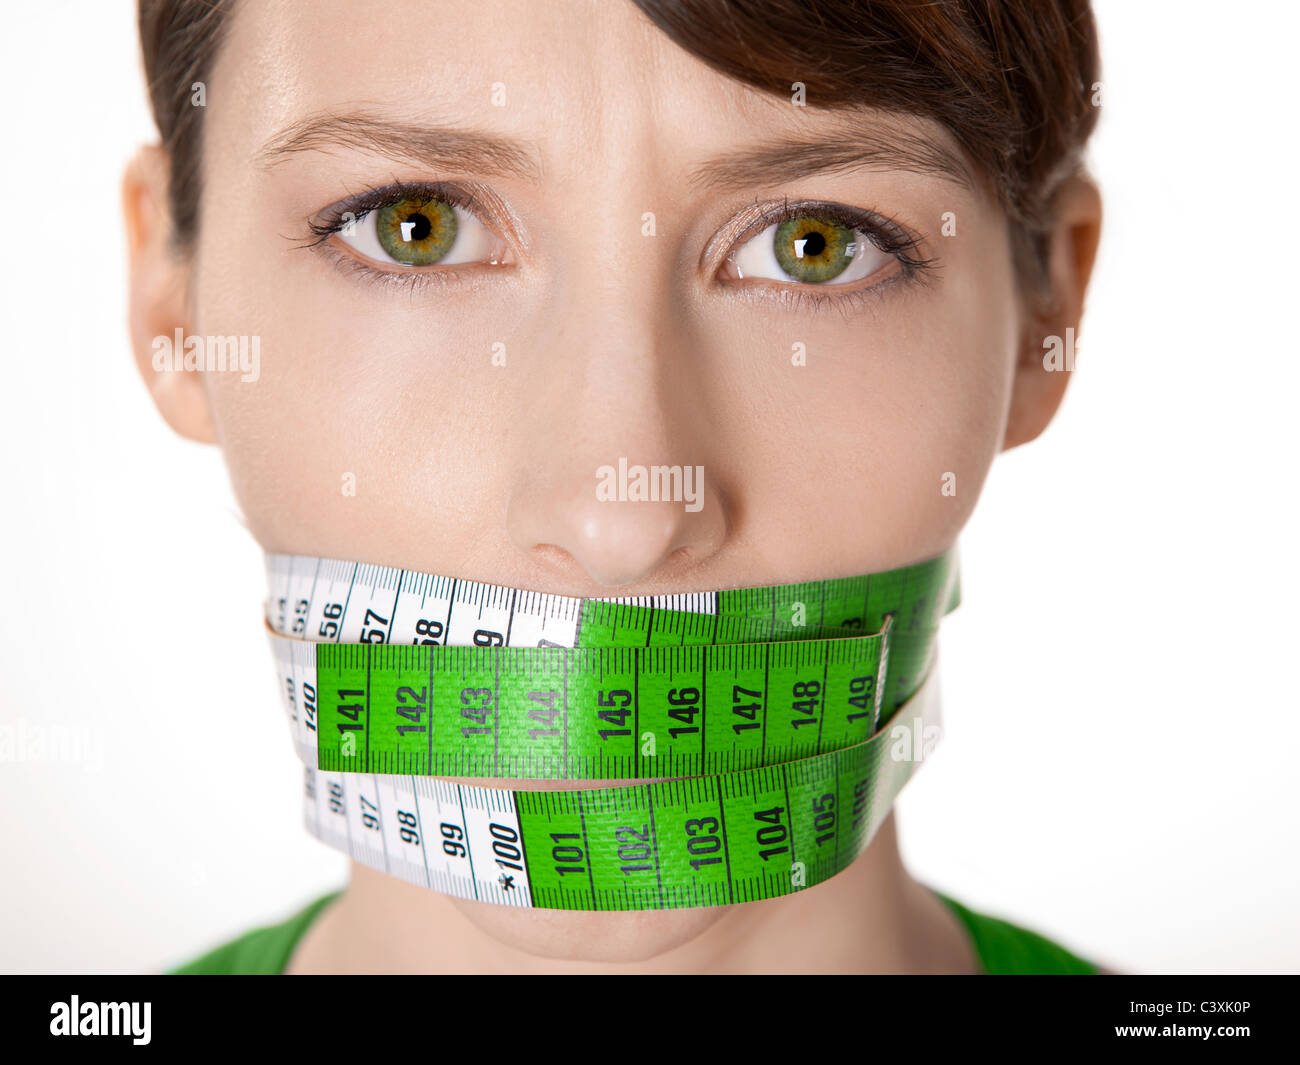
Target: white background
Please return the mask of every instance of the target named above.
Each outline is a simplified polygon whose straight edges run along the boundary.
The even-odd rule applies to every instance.
[[[978,908],[1011,917],[1121,970],[1164,973],[1300,970],[1300,708],[1292,681],[1296,630],[1297,207],[1293,78],[1297,21],[1291,5],[1101,1],[1105,109],[1091,156],[1106,197],[1105,233],[1072,384],[1057,421],[1038,442],[999,458],[962,542],[964,605],[946,621],[941,658],[947,737],[898,804],[906,858],[915,875]],[[180,441],[155,414],[127,350],[118,176],[133,145],[152,135],[139,69],[132,2],[70,1],[6,6],[0,86],[4,107],[4,366],[0,426],[3,479],[0,726],[81,729],[92,744],[86,761],[0,764],[0,971],[158,970],[344,882],[346,862],[300,827],[299,777],[261,628],[262,557],[236,515],[217,451]]]

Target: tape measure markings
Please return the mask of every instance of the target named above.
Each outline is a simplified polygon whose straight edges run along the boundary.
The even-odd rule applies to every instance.
[[[927,711],[938,620],[961,601],[954,552],[926,562],[867,577],[681,596],[583,600],[333,560],[268,556],[268,625],[297,753],[305,763],[304,820],[314,835],[363,864],[449,894],[510,905],[576,909],[640,909],[711,905],[773,897],[820,882],[844,868],[866,847],[916,763],[884,756],[895,716],[904,728]],[[565,791],[509,791],[436,780],[436,776],[555,777],[687,777],[650,784]],[[430,691],[413,725],[428,720],[419,752],[381,734],[399,720],[397,692],[400,679],[422,679]],[[868,716],[841,722],[827,735],[828,703],[849,693],[845,680],[873,678]],[[800,746],[795,706],[781,720],[774,693],[784,688],[817,698],[816,736]],[[529,693],[558,695],[560,707],[544,719],[550,748],[523,734]],[[753,719],[726,735],[726,687],[754,696]],[[633,697],[607,709],[631,711],[600,720],[591,713],[615,692]],[[454,739],[449,726],[463,720],[477,730]],[[657,737],[653,755],[641,752],[642,732]],[[680,727],[660,755],[659,732]],[[362,741],[345,761],[341,737]],[[611,756],[601,745],[613,737],[624,749]],[[757,751],[736,740],[757,732]],[[483,693],[467,707],[465,689]],[[435,721],[449,734],[441,745]]]
[[[356,659],[346,647],[314,644],[315,652],[289,653],[277,646],[282,684],[300,747],[318,746],[322,767],[352,771],[411,772],[440,775],[645,777],[644,758],[652,758],[658,775],[726,771],[862,740],[913,690],[928,662],[934,627],[918,629],[917,620],[955,579],[955,571],[931,562],[876,577],[695,597],[686,604],[749,612],[740,618],[705,617],[635,604],[580,601],[536,593],[542,612],[522,614],[508,589],[431,579],[425,575],[307,559],[312,574],[293,573],[297,559],[272,568],[288,572],[287,584],[311,582],[295,602],[295,620],[287,621],[282,594],[279,627],[336,640],[355,635],[372,644],[400,638],[431,655],[427,669],[389,644],[382,659],[385,727],[401,736],[426,730],[429,745],[422,753],[390,734],[377,743],[373,730],[373,684],[358,677]],[[505,756],[501,757],[501,653],[506,631],[515,639],[514,618],[532,617],[527,636],[556,650],[538,652],[526,663],[511,659],[511,704],[535,719],[542,708],[518,692],[519,673],[544,673],[543,663],[564,662],[559,688],[561,750],[539,751],[539,735],[512,734]],[[822,617],[831,601],[838,621],[862,621],[844,617],[845,585],[855,601],[872,580],[887,610],[876,609],[885,622],[897,624],[900,609],[910,605],[912,631],[891,635],[886,657],[883,636],[810,642],[818,626],[789,626],[771,633],[774,603],[806,601],[819,605]],[[800,655],[836,645],[870,648],[876,660],[859,665],[843,698],[861,704],[865,689],[877,695],[869,723],[845,707],[849,723],[859,719],[858,729],[826,737],[826,713],[810,711],[830,698],[830,667],[838,655],[822,651],[821,678],[800,674]],[[753,635],[754,614],[766,615],[769,634],[779,637],[752,650],[764,655],[762,684],[738,670],[728,644],[705,644],[701,624],[712,622],[722,640]],[[789,716],[801,707],[808,717],[787,716],[778,726],[783,738],[773,746],[772,648],[792,645],[796,651],[780,654],[790,692]],[[732,733],[709,727],[709,707],[724,701],[708,679],[720,669],[731,670],[732,714],[757,711],[749,722],[731,721]],[[436,678],[448,674],[451,665],[465,682],[475,672],[477,681],[449,689],[435,711],[433,698],[414,700],[422,687],[437,689]],[[614,644],[578,653],[538,632],[577,641],[584,614],[587,633]],[[435,729],[420,725],[425,712],[433,719],[471,720],[435,750]],[[645,653],[631,664],[614,653],[633,644],[674,647],[669,660]],[[577,696],[604,701],[573,730],[574,676],[582,679]],[[362,715],[370,732],[361,752],[345,746],[350,725],[360,725]],[[419,587],[415,613],[401,611],[403,588]],[[599,679],[621,673],[620,682],[592,691],[583,687],[594,674]],[[815,721],[821,744],[803,742],[797,726]],[[325,690],[360,693],[364,711]],[[656,737],[655,755],[642,754],[640,741],[647,729]],[[736,739],[756,725],[759,751]],[[471,741],[486,734],[493,738],[491,755]],[[658,698],[659,718],[645,717],[651,698]],[[435,644],[436,638],[479,646],[473,649]],[[690,673],[688,684],[663,683],[679,673]],[[701,750],[693,756],[683,748],[697,735]],[[437,610],[428,610],[430,589],[441,602]],[[375,603],[376,588],[390,592],[386,602]],[[621,735],[621,748],[611,755],[609,740]],[[546,620],[564,618],[563,634]],[[698,645],[706,649],[702,658],[684,649]],[[369,666],[373,666],[373,646],[363,646]],[[616,728],[592,729],[597,719]],[[669,737],[662,754],[656,738]],[[899,573],[911,581],[885,581]],[[629,702],[633,728],[625,727]],[[333,729],[320,729],[322,714]],[[741,692],[756,701],[741,704]]]
[[[582,649],[411,647],[399,645],[315,645],[319,766],[331,770],[458,776],[584,778],[665,776],[723,772],[802,756],[866,740],[879,722],[882,687],[877,681],[889,641],[883,637],[707,647]],[[733,716],[708,718],[707,709],[711,698]],[[822,738],[810,734],[804,725],[815,725]]]
[[[366,865],[459,897],[519,906],[596,910],[655,909],[726,904],[775,897],[824,881],[846,867],[867,845],[919,759],[897,759],[888,754],[897,729],[910,730],[921,720],[937,721],[933,676],[900,712],[900,721],[853,748],[753,770],[644,785],[570,791],[508,791],[420,777],[329,773],[308,768],[306,822],[312,833]]]

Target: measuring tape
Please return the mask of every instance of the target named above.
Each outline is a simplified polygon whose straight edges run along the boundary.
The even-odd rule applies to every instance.
[[[934,641],[941,620],[960,600],[956,549],[923,563],[858,578],[674,596],[582,600],[342,561],[269,554],[267,621],[294,744],[305,766],[305,824],[319,839],[371,867],[450,895],[516,906],[590,910],[632,910],[730,904],[785,895],[834,876],[862,853],[928,747],[937,718]],[[489,789],[434,778],[451,776],[528,780],[655,779],[654,783],[557,791]]]

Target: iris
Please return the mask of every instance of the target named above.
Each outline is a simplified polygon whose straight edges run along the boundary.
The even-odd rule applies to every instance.
[[[444,257],[454,245],[459,227],[453,206],[437,199],[404,199],[380,208],[376,213],[376,232],[381,246],[395,261],[412,266],[423,266],[435,263]]]

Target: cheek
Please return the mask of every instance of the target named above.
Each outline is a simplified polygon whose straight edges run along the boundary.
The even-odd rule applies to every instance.
[[[585,961],[644,962],[690,942],[723,918],[731,907],[704,907],[670,911],[639,911],[620,913],[573,912],[556,910],[521,910],[451,898],[454,905],[467,920],[496,941],[527,954],[564,961]]]
[[[971,515],[1000,444],[1007,410],[1015,348],[1015,320],[1006,310],[1011,290],[995,295],[986,286],[963,283],[968,271],[945,284],[941,312],[903,315],[881,339],[881,363],[863,401],[869,411],[860,431],[865,443],[844,466],[843,490],[836,495],[850,513],[862,518],[889,516],[898,534],[880,531],[895,542],[898,559],[938,554],[954,540]]]
[[[885,569],[942,553],[954,540],[972,512],[1004,432],[1015,349],[1015,326],[1009,277],[983,276],[978,283],[962,282],[968,271],[953,270],[941,290],[918,289],[849,325],[833,313],[764,338],[760,344],[744,340],[741,328],[717,353],[718,363],[732,366],[731,380],[716,379],[714,393],[747,396],[743,418],[733,398],[732,416],[715,423],[722,455],[735,464],[726,471],[738,507],[776,573],[784,573],[795,560],[805,575],[843,575]],[[796,339],[805,347],[806,365],[793,366],[790,348]]]
[[[491,381],[490,343],[477,323],[457,321],[454,312],[403,313],[404,305],[363,293],[354,305],[321,307],[328,294],[340,291],[327,272],[324,285],[310,273],[283,284],[218,258],[207,269],[202,328],[205,332],[248,331],[260,337],[260,374],[256,382],[241,382],[236,376],[208,375],[206,383],[232,485],[254,536],[267,549],[405,562],[416,543],[425,552],[433,528],[453,542],[464,510],[503,490],[495,482],[509,472],[495,457],[500,445],[495,404],[500,381]]]

